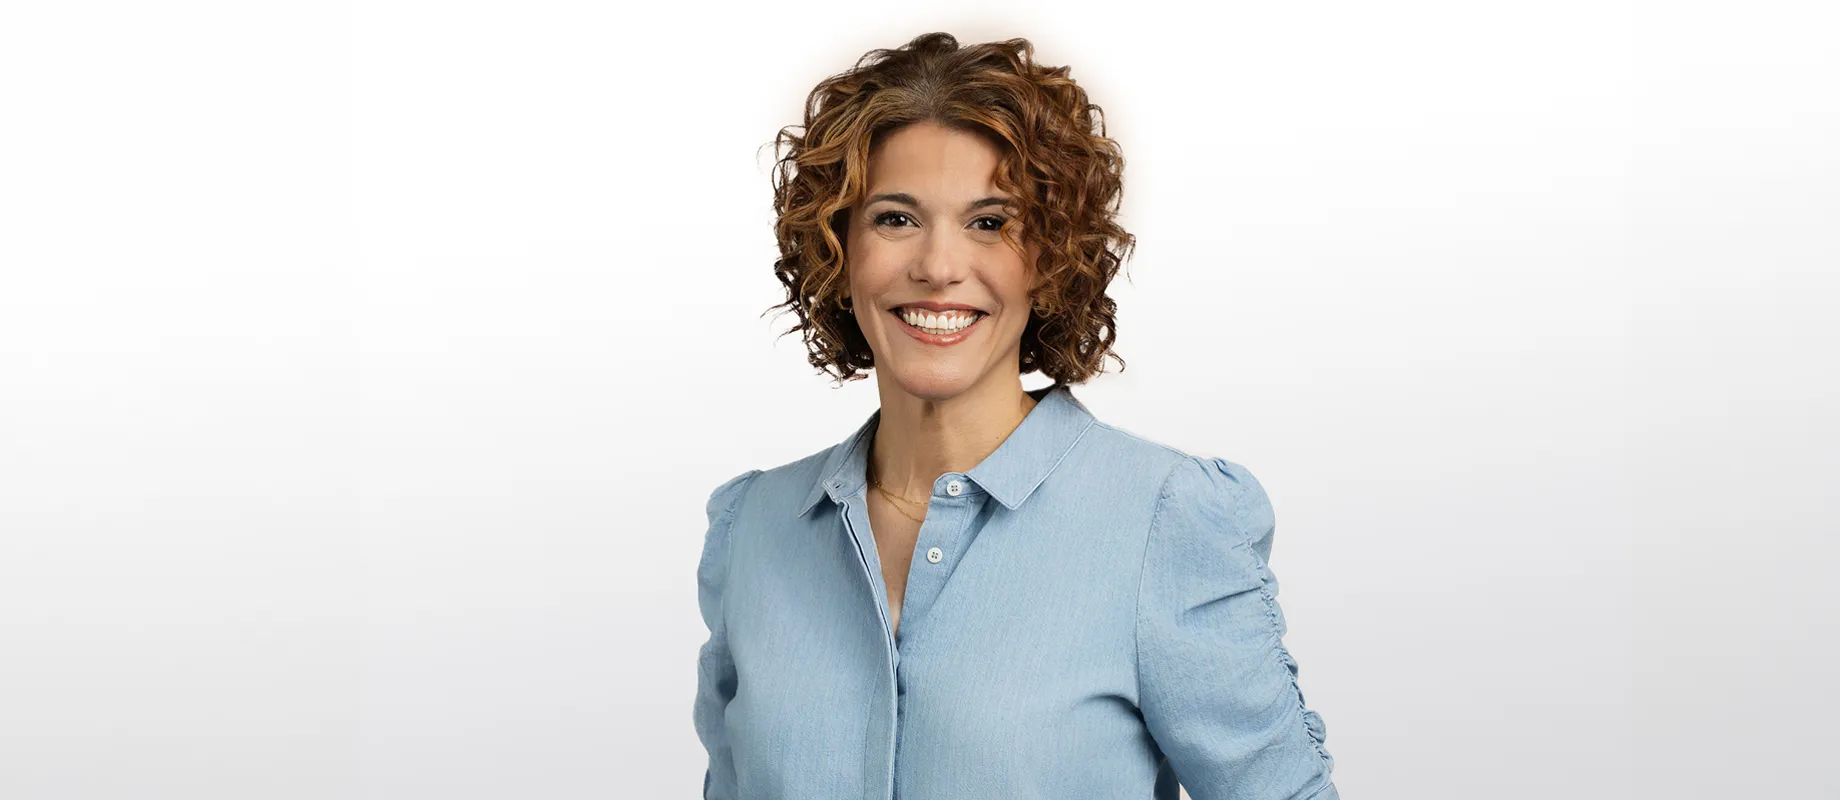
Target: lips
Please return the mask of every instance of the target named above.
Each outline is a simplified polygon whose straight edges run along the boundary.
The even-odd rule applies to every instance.
[[[963,341],[979,330],[983,320],[989,316],[985,313],[978,311],[976,317],[970,324],[959,330],[945,334],[931,333],[908,323],[900,313],[900,308],[890,309],[890,313],[896,321],[899,328],[915,339],[923,343],[939,346],[949,346]]]
[[[970,318],[970,323],[965,326],[968,327],[989,314],[976,308],[954,308],[947,311],[942,311],[921,306],[897,306],[889,309],[890,313],[906,323],[907,317],[905,311],[914,311],[922,315],[932,315],[940,317],[951,317],[957,319]]]
[[[973,312],[981,315],[989,313],[981,309],[972,306],[957,304],[935,306],[920,304],[894,306],[890,310],[898,313],[904,310],[912,310],[931,313],[943,313],[956,311],[961,312]]]

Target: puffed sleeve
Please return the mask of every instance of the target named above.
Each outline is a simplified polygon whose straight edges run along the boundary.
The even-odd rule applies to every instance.
[[[1340,800],[1331,778],[1333,760],[1325,748],[1325,727],[1319,716],[1306,707],[1296,679],[1298,668],[1281,641],[1287,627],[1275,598],[1279,584],[1268,566],[1275,524],[1273,508],[1262,486],[1246,468],[1220,458],[1188,457],[1176,466],[1163,485],[1148,537],[1138,598],[1137,629],[1139,705],[1148,729],[1192,800]]]
[[[723,597],[728,567],[729,532],[747,485],[760,470],[750,470],[725,481],[711,492],[706,504],[708,525],[698,566],[696,571],[699,609],[709,635],[699,652],[697,693],[694,704],[694,727],[709,757],[703,785],[703,797],[707,800],[738,798],[735,774],[724,718],[727,704],[734,696],[737,685],[736,671],[728,650],[724,620]]]

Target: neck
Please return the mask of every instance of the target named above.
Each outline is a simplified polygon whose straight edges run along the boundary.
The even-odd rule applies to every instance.
[[[934,481],[943,473],[968,471],[996,449],[1026,417],[1037,401],[1026,393],[1019,380],[976,386],[950,398],[928,398],[916,396],[877,378],[881,397],[880,415],[869,452],[869,477],[887,491],[907,498],[922,499],[931,495]]]

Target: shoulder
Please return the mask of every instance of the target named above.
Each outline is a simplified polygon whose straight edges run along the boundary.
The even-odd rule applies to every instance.
[[[1097,461],[1142,472],[1148,479],[1141,486],[1153,487],[1152,531],[1162,530],[1161,536],[1206,535],[1260,548],[1269,538],[1273,524],[1273,512],[1266,490],[1252,470],[1239,462],[1222,457],[1195,453],[1102,421],[1096,421],[1088,437],[1093,440],[1091,456]]]
[[[705,509],[711,525],[716,524],[735,511],[740,499],[754,479],[763,472],[758,469],[748,469],[721,482],[708,493]]]
[[[1183,450],[1096,418],[1081,436],[1077,445],[1069,455],[1071,467],[1084,474],[1105,476],[1110,485],[1121,488],[1132,487],[1131,493],[1147,493],[1156,490],[1177,465],[1193,457]]]
[[[1165,480],[1159,502],[1211,507],[1216,510],[1231,513],[1236,520],[1243,523],[1263,510],[1268,512],[1269,498],[1258,478],[1245,465],[1219,457],[1190,455],[1175,464]]]
[[[708,493],[707,508],[713,523],[721,515],[737,516],[744,509],[760,509],[765,506],[790,505],[804,498],[820,479],[820,473],[832,460],[832,454],[844,445],[833,445],[785,463],[761,468],[750,468],[723,480]]]
[[[1221,457],[1198,454],[1103,421],[1095,421],[1088,439],[1092,440],[1094,456],[1113,464],[1128,464],[1159,476],[1157,500],[1159,504],[1201,504],[1227,502],[1243,505],[1266,499],[1264,488],[1250,469],[1238,462]]]

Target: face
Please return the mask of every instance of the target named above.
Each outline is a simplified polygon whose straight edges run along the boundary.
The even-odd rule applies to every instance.
[[[888,134],[869,157],[866,202],[852,209],[845,245],[849,292],[856,317],[874,355],[878,382],[893,381],[910,394],[935,400],[951,397],[988,382],[1019,382],[1020,339],[1030,317],[1035,248],[1024,257],[1003,240],[999,232],[1013,210],[993,182],[1000,153],[995,144],[977,135],[922,121]],[[926,306],[975,309],[941,311]]]

